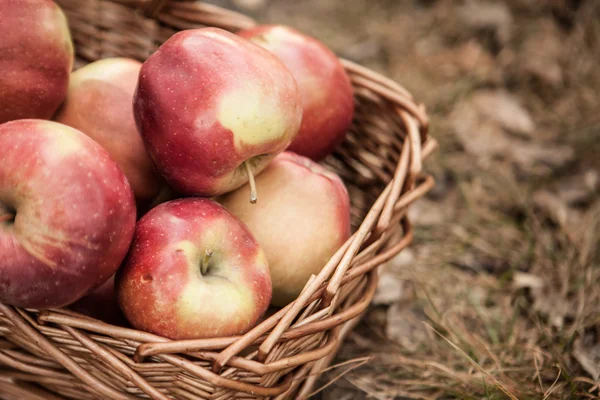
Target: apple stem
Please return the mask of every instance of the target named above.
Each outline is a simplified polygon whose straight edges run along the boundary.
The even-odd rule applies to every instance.
[[[9,221],[13,220],[15,216],[15,214],[11,213],[5,213],[7,214],[0,215],[0,223],[2,222]]]
[[[243,163],[245,167],[248,175],[250,188],[250,201],[253,205],[257,202],[257,193],[255,180],[254,175],[252,171],[248,161],[247,161]]]
[[[207,273],[210,261],[210,259],[213,255],[213,251],[209,249],[207,249],[204,254],[201,263],[201,273],[203,276]]]

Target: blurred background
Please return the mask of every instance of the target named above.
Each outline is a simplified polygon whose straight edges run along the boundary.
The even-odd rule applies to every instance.
[[[520,0],[498,1],[396,0],[214,0],[210,2],[251,15],[260,21],[287,24],[324,41],[339,55],[387,75],[406,87],[426,106],[431,119],[431,133],[440,143],[439,151],[425,165],[438,181],[434,190],[411,210],[416,229],[416,242],[385,267],[374,304],[339,353],[333,367],[324,373],[315,396],[324,399],[422,399],[455,398],[498,399],[597,398],[600,372],[600,196],[600,0]]]

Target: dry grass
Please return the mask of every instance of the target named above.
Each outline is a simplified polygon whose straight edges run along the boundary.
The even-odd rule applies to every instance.
[[[390,306],[373,306],[338,355],[338,366],[323,373],[323,384],[334,381],[318,394],[325,399],[435,399],[439,398],[490,399],[550,399],[595,398],[599,396],[600,352],[600,201],[598,194],[600,161],[600,3],[593,0],[511,0],[490,5],[482,1],[307,0],[303,1],[265,0],[250,12],[260,19],[291,24],[321,38],[342,55],[383,72],[405,85],[427,105],[432,121],[432,132],[441,143],[440,151],[428,165],[439,185],[412,213],[418,228],[411,259],[391,266],[394,274],[405,282],[401,298]],[[514,126],[515,112],[499,117],[500,109],[474,109],[475,95],[486,91],[494,96],[501,90],[512,94],[531,118],[535,127]],[[467,124],[465,114],[476,118]]]

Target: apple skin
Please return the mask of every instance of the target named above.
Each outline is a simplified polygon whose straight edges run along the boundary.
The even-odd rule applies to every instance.
[[[126,255],[135,228],[136,210],[132,190],[123,173],[102,147],[81,132],[56,122],[41,120],[17,120],[0,125],[0,229],[0,302],[20,307],[40,309],[65,306],[72,303],[101,285],[113,275]]]
[[[89,294],[69,306],[70,309],[81,314],[91,317],[110,324],[125,327],[129,325],[120,309],[116,299],[116,295],[114,285],[114,275],[98,288]]]
[[[301,100],[296,82],[286,67],[268,51],[229,32],[216,28],[203,28],[183,31],[175,34],[143,63],[134,100],[134,114],[136,122],[152,158],[169,185],[182,194],[209,197],[228,192],[248,182],[248,175],[243,163],[247,162],[256,175],[279,153],[286,149],[298,131],[302,116]]]
[[[118,302],[127,319],[136,328],[173,339],[185,339],[219,337],[241,334],[251,329],[268,308],[272,292],[268,264],[263,252],[249,230],[227,210],[213,200],[198,198],[184,198],[163,203],[150,211],[138,221],[131,250],[125,263],[116,276],[116,288]],[[206,251],[212,251],[206,274],[201,273],[201,263]]]
[[[298,84],[303,104],[303,117],[300,129],[288,150],[318,161],[326,157],[342,142],[351,124],[354,112],[353,91],[350,80],[337,56],[321,42],[291,28],[279,25],[263,25],[238,32],[240,36],[255,42],[275,54],[291,71]]]
[[[73,45],[65,16],[56,4],[49,0],[0,0],[0,30],[2,37],[0,44],[0,123],[18,119],[35,118],[50,119],[65,97],[74,57]]]
[[[142,64],[136,60],[125,58],[108,58],[88,64],[72,73],[66,98],[54,118],[56,121],[77,129],[89,136],[106,149],[125,174],[134,192],[139,208],[156,197],[165,184],[160,177],[145,147],[134,121],[132,103],[140,69]]]
[[[291,152],[284,152],[276,157],[272,162],[256,179],[257,191],[262,195],[257,204],[251,204],[247,201],[250,186],[246,185],[220,198],[219,201],[245,224],[255,236],[268,259],[273,287],[272,305],[283,307],[297,297],[312,274],[317,274],[350,236],[350,209],[348,193],[342,181],[336,174],[307,158]]]

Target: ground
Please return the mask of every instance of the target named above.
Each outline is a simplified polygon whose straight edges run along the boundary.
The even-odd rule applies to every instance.
[[[431,119],[431,133],[441,143],[438,152],[425,165],[438,181],[435,189],[410,212],[417,229],[414,245],[386,266],[374,305],[340,351],[335,367],[322,375],[322,399],[400,398],[539,399],[595,398],[600,395],[600,289],[596,286],[600,275],[600,178],[600,2],[593,0],[513,0],[501,2],[433,0],[235,0],[218,2],[265,21],[289,24],[321,39],[340,55],[388,75],[410,90],[426,106]]]

